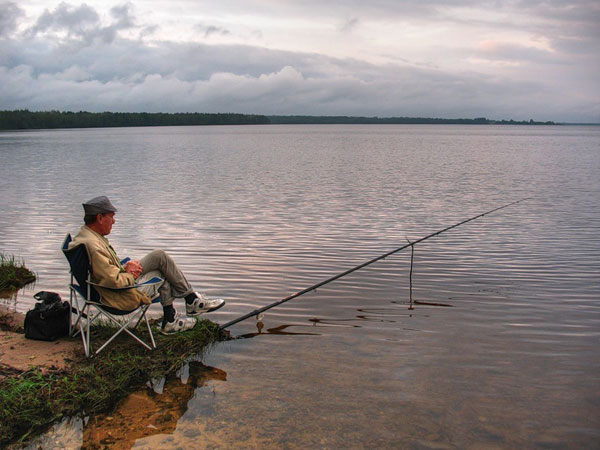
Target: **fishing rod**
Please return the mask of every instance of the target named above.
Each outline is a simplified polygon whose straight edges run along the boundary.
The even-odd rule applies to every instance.
[[[470,218],[430,234],[415,241],[410,242],[403,246],[395,249],[329,278],[268,305],[250,312],[231,321],[219,326],[219,329],[224,329],[238,323],[251,317],[256,316],[272,308],[309,292],[317,289],[327,284],[380,260],[384,259],[393,254],[431,238],[471,221],[529,199],[531,198],[523,198],[523,199],[506,204]]]

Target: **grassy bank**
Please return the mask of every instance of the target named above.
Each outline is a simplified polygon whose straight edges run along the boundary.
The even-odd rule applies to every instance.
[[[76,356],[68,368],[64,371],[43,374],[38,368],[0,381],[0,447],[22,440],[37,434],[61,418],[83,414],[90,415],[109,410],[135,387],[148,381],[166,376],[176,371],[192,356],[202,352],[210,344],[226,337],[217,325],[207,320],[201,320],[195,328],[187,332],[168,336],[156,334],[157,349],[149,352],[126,336],[122,336],[96,357],[88,360],[82,355]],[[99,340],[113,333],[109,327],[99,326],[94,331]]]
[[[18,289],[36,280],[35,274],[25,267],[23,261],[17,261],[14,256],[0,252],[0,291],[14,289]]]

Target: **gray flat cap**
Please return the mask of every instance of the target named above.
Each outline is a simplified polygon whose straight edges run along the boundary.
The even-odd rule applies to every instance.
[[[92,199],[82,204],[84,209],[85,214],[104,214],[112,212],[117,212],[117,210],[106,196],[100,196]]]

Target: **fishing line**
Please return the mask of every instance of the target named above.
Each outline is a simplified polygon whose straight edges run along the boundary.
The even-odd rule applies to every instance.
[[[519,203],[531,198],[523,198],[523,199],[509,203],[477,215],[445,228],[402,246],[370,260],[329,278],[268,305],[250,312],[231,321],[219,326],[220,329],[224,329],[238,323],[251,317],[256,316],[272,308],[309,292],[317,289],[331,282],[341,278],[349,274],[396,253],[409,247],[413,247],[417,244],[431,238],[471,221]]]

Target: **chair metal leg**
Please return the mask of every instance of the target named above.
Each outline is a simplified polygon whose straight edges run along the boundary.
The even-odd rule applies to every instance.
[[[86,357],[89,357],[90,350],[89,347],[89,320],[84,326],[83,322],[79,316],[78,320],[79,324],[79,328],[82,339],[83,347],[84,345],[84,350]],[[86,309],[88,309],[86,304],[81,311],[80,309],[81,313],[85,312]],[[83,329],[86,328],[85,330]]]
[[[69,336],[72,337],[73,335],[73,330],[72,332],[73,326],[72,315],[73,305],[72,307],[73,300],[72,302],[73,296],[73,291],[70,287],[69,290]],[[71,274],[71,285],[73,281],[73,276]]]
[[[126,333],[147,349],[150,350],[157,347],[155,342],[147,319],[145,315],[147,310],[150,305],[146,305],[132,314],[139,314],[139,318],[136,319],[138,324],[142,317],[146,319],[147,328],[149,332],[151,338],[152,344],[152,348],[127,328],[128,324],[135,320],[136,320],[135,316],[129,320],[124,323],[121,323],[111,315],[103,311],[103,315],[107,317],[111,321],[120,326],[120,329],[109,338],[99,349],[94,352],[97,354],[107,346],[111,342],[122,332]]]
[[[79,323],[82,323],[83,319],[86,315],[84,311],[86,305],[84,299],[82,299],[83,305],[80,305],[79,298],[76,292],[71,287],[69,301],[71,310],[70,321],[70,336],[73,337],[80,333]],[[73,304],[75,303],[76,317],[74,324],[72,321],[73,308]]]
[[[141,316],[137,320],[135,324],[132,328],[133,329],[137,329],[138,326],[141,321],[144,317],[143,315]]]
[[[153,335],[148,318],[146,313],[151,305],[144,305],[129,315],[129,319],[123,322],[114,317],[113,315],[97,306],[92,302],[87,302],[83,297],[80,304],[78,293],[72,287],[70,291],[69,304],[72,312],[74,306],[77,313],[74,322],[72,315],[69,320],[69,334],[73,337],[80,333],[86,357],[98,354],[120,334],[124,332],[128,334],[134,339],[148,350],[156,349],[156,342]],[[119,328],[114,334],[95,351],[92,350],[91,343],[91,324],[100,316],[105,316],[112,323],[116,324]],[[137,329],[142,319],[145,323],[150,339],[151,345],[143,340],[131,331],[127,326],[134,324],[133,330]],[[96,308],[94,312],[92,308]]]
[[[146,315],[144,315],[144,317],[147,329],[152,343],[152,348],[156,348],[156,344],[154,339],[153,334],[151,330],[150,324]]]

